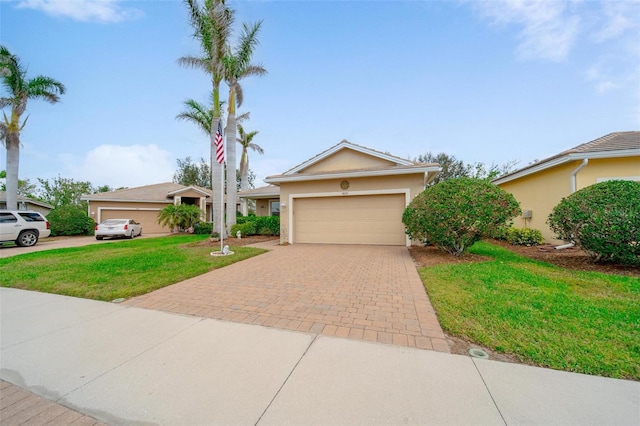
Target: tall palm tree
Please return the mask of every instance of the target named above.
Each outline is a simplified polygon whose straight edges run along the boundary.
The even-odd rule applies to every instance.
[[[201,56],[185,56],[178,59],[180,65],[201,69],[211,76],[213,99],[213,112],[209,129],[210,143],[210,158],[212,173],[213,201],[212,205],[214,226],[211,232],[218,232],[220,236],[225,236],[223,223],[221,194],[224,193],[224,186],[221,181],[223,174],[223,166],[215,161],[215,135],[221,118],[220,103],[220,84],[224,76],[222,59],[226,52],[226,48],[231,32],[232,25],[234,21],[234,11],[226,6],[225,0],[205,0],[201,7],[197,0],[184,0],[189,12],[190,23],[194,30],[193,37],[200,42]]]
[[[227,182],[234,182],[237,170],[236,163],[236,106],[241,106],[243,99],[243,93],[239,81],[243,78],[254,75],[261,76],[268,72],[260,65],[251,64],[251,59],[258,42],[257,36],[263,21],[250,25],[245,23],[237,46],[233,49],[227,47],[226,55],[222,58],[225,81],[229,87],[229,92],[226,141],[227,153]],[[226,223],[229,230],[236,222],[236,210],[237,190],[235,186],[227,185],[227,198]]]
[[[11,107],[10,117],[3,113],[3,119],[0,123],[0,139],[4,144],[7,150],[6,167],[6,197],[7,209],[17,210],[17,200],[19,169],[20,133],[26,124],[28,116],[23,120],[21,120],[29,99],[42,99],[53,104],[59,102],[59,96],[65,93],[65,85],[49,77],[43,76],[37,76],[31,79],[27,78],[25,69],[18,57],[10,53],[6,46],[0,46],[0,76],[2,80],[2,84],[9,96],[0,97],[0,108]]]
[[[242,146],[242,150],[240,162],[240,187],[241,191],[247,190],[249,185],[248,178],[249,166],[248,149],[252,149],[260,154],[264,153],[263,148],[252,142],[253,138],[260,132],[254,131],[246,133],[242,125],[237,123],[238,134],[239,135],[237,142]],[[247,214],[247,202],[244,198],[241,203],[242,214],[246,216]]]

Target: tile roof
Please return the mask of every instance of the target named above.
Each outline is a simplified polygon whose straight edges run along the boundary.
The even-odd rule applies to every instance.
[[[640,131],[624,131],[611,133],[596,139],[579,145],[542,160],[535,162],[517,170],[497,178],[492,181],[495,183],[502,183],[555,165],[559,162],[584,158],[596,154],[609,153],[613,156],[617,153],[625,156],[628,151],[630,155],[640,155]]]
[[[99,201],[107,201],[111,200],[128,201],[155,202],[167,202],[170,198],[168,193],[188,188],[187,186],[171,182],[155,184],[106,192],[87,195],[82,196],[82,200]],[[210,195],[212,194],[212,190],[194,186]]]
[[[263,187],[254,188],[243,191],[238,192],[238,195],[243,197],[252,196],[259,196],[278,195],[280,192],[280,187],[273,185],[261,186]]]
[[[615,151],[633,149],[640,149],[640,131],[628,131],[626,132],[617,132],[609,134],[589,142],[579,145],[561,153],[560,155],[565,155],[571,153],[581,153],[594,152]]]

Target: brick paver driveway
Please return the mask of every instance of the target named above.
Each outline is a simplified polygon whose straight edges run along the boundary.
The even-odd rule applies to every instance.
[[[317,333],[448,352],[449,348],[407,248],[388,246],[322,245],[303,244],[283,246],[270,242],[270,252],[205,274],[126,301],[127,305],[231,321]]]

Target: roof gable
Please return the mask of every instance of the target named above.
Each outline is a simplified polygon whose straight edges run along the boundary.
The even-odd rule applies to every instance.
[[[291,175],[302,172],[307,173],[329,172],[340,171],[359,170],[373,168],[392,167],[401,165],[406,166],[414,165],[414,162],[374,150],[342,140],[339,144],[332,147],[312,158],[304,162],[284,173],[284,175]]]

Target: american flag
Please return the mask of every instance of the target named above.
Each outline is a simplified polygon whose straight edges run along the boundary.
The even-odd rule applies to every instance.
[[[221,120],[219,120],[215,138],[216,156],[216,160],[219,164],[223,164],[225,160],[224,150],[224,146],[222,132]]]

